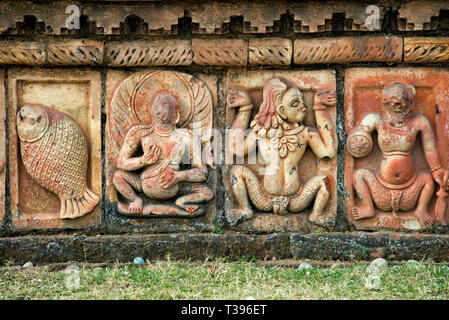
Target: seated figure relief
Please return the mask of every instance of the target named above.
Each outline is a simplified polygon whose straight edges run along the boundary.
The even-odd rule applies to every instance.
[[[367,157],[373,149],[373,141],[371,136],[376,130],[378,137],[378,144],[383,156],[377,172],[367,169],[359,169],[354,171],[352,181],[359,204],[352,208],[352,216],[357,220],[370,218],[376,215],[375,207],[384,212],[391,212],[395,217],[402,212],[409,212],[414,210],[414,214],[422,227],[430,227],[434,222],[433,215],[429,213],[429,204],[435,189],[434,181],[440,186],[440,192],[436,194],[442,198],[447,196],[448,171],[442,167],[435,142],[435,138],[429,120],[422,114],[412,112],[416,92],[414,86],[399,82],[394,82],[385,86],[382,91],[382,102],[386,113],[372,113],[365,116],[354,131],[347,138],[347,149],[349,154],[356,158]],[[430,168],[430,172],[416,172],[411,154],[416,144],[418,137],[420,137],[426,161]],[[442,224],[447,224],[447,217],[444,205],[441,201],[436,205],[437,216]]]
[[[119,148],[116,164],[116,170],[113,175],[113,183],[121,198],[118,204],[118,212],[130,216],[147,216],[194,217],[205,213],[199,205],[213,199],[213,191],[205,184],[208,174],[207,165],[200,147],[202,138],[190,126],[199,119],[203,120],[202,125],[210,128],[212,100],[207,88],[198,80],[193,80],[190,76],[172,72],[164,72],[168,82],[170,78],[186,91],[193,95],[192,99],[181,100],[182,93],[166,90],[156,90],[157,86],[166,88],[160,71],[143,75],[139,74],[129,77],[117,90],[112,101],[114,117],[126,116],[128,124],[126,128],[116,126],[120,122],[110,122],[125,133],[123,141],[113,140]],[[123,96],[138,89],[143,90],[150,87],[139,102],[132,93],[129,100],[124,101]],[[120,113],[120,108],[130,109],[124,113]]]
[[[330,190],[329,176],[321,175],[315,176],[302,185],[299,178],[301,174],[297,168],[308,146],[309,146],[317,158],[332,158],[336,156],[337,150],[337,141],[333,124],[326,110],[327,106],[334,106],[336,102],[336,92],[320,91],[315,94],[313,109],[315,111],[316,127],[307,126],[302,123],[307,109],[301,91],[280,78],[274,78],[265,83],[263,90],[263,102],[250,125],[250,118],[253,105],[249,96],[245,91],[239,90],[230,91],[227,98],[228,108],[239,108],[232,126],[236,140],[231,141],[231,149],[239,157],[243,157],[258,149],[259,155],[265,164],[265,171],[261,182],[253,171],[246,166],[237,164],[231,167],[231,180],[232,190],[237,207],[227,212],[227,219],[231,226],[235,225],[254,216],[253,206],[261,211],[270,212],[279,215],[285,215],[289,212],[294,213],[303,211],[314,201],[312,212],[309,217],[310,221],[320,223],[323,210],[329,198]],[[249,127],[251,132],[245,137],[239,136]],[[237,146],[235,141],[243,141],[243,146]]]

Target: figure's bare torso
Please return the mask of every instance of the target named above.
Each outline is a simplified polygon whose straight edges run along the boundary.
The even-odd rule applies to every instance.
[[[376,124],[376,129],[378,133],[378,143],[383,155],[380,167],[380,174],[382,179],[388,183],[396,185],[404,184],[414,177],[415,173],[411,157],[411,153],[415,144],[417,135],[420,131],[422,121],[421,116],[411,114],[407,115],[406,124],[402,127],[392,127],[386,119],[383,119],[379,114],[379,120]]]
[[[175,184],[167,188],[161,188],[160,174],[166,170],[171,170],[178,171],[184,154],[190,147],[192,143],[192,136],[182,129],[176,129],[168,136],[159,136],[154,131],[149,135],[142,137],[141,141],[143,153],[147,152],[150,146],[155,145],[159,147],[161,151],[158,160],[153,164],[146,166],[141,174],[141,178],[143,181],[143,190],[146,195],[151,198],[152,196],[157,194],[159,198],[170,198],[176,195],[179,189],[179,185]]]
[[[303,156],[307,146],[307,137],[303,134],[307,129],[297,134],[298,140],[295,144],[296,149],[293,151],[288,151],[287,156],[283,158],[279,156],[279,151],[275,144],[272,144],[270,138],[259,139],[259,149],[263,158],[266,163],[265,172],[263,179],[263,187],[269,194],[289,196],[295,195],[299,191],[301,186],[299,180],[299,171],[298,166],[300,161]]]

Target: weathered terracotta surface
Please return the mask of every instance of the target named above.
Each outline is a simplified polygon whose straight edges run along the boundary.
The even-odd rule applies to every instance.
[[[345,30],[369,31],[366,25],[366,8],[374,3],[364,1],[352,3],[337,1],[299,2],[274,1],[256,2],[239,1],[231,2],[181,2],[137,2],[120,4],[120,8],[110,4],[99,5],[95,3],[83,1],[82,5],[78,4],[80,13],[88,17],[88,21],[94,23],[94,33],[110,35],[118,34],[126,28],[122,28],[129,16],[139,17],[145,27],[138,32],[145,34],[177,34],[179,30],[179,20],[187,15],[192,21],[194,34],[225,34],[233,31],[229,26],[234,19],[242,17],[241,33],[270,33],[278,31],[281,16],[288,12],[294,16],[294,32],[303,33],[309,33],[331,31],[331,21],[334,13],[345,13],[346,19]],[[25,16],[35,16],[38,23],[42,25],[39,29],[40,33],[61,35],[68,33],[66,20],[70,15],[65,13],[66,7],[72,3],[60,2],[50,4],[24,1],[5,1],[0,4],[0,10],[3,14],[0,20],[0,32],[8,31],[12,34],[19,34],[24,31],[17,27],[17,23],[23,23]],[[380,26],[388,6],[379,6]]]
[[[43,43],[33,42],[6,41],[0,41],[0,64],[14,64],[35,65],[39,65],[44,64],[45,60],[45,51]]]
[[[398,12],[398,18],[400,23],[398,25],[400,31],[410,31],[433,30],[437,30],[437,25],[432,23],[432,18],[439,16],[441,10],[449,10],[449,4],[444,1],[431,0],[433,1],[412,1],[402,4]]]
[[[390,69],[373,68],[347,69],[345,77],[345,108],[346,130],[348,134],[345,165],[345,185],[350,194],[347,200],[348,219],[359,229],[419,229],[439,224],[447,225],[449,205],[446,192],[448,176],[447,170],[449,162],[448,123],[449,110],[447,107],[449,100],[448,90],[449,72],[441,69],[410,68]]]
[[[449,60],[449,38],[440,38],[418,37],[410,38],[412,37],[405,37],[404,40],[404,61],[411,63],[430,63],[445,62]]]
[[[376,62],[400,62],[402,59],[402,52],[403,48],[402,39],[398,37],[344,37],[340,38],[306,39],[297,39],[294,43],[294,64],[338,63],[365,62],[371,61]]]
[[[218,40],[192,39],[192,49],[194,54],[193,61],[195,64],[202,65],[229,66],[244,66],[247,64],[248,54],[248,41],[241,39],[220,39]]]
[[[228,133],[226,152],[226,166],[223,166],[223,177],[227,190],[226,216],[228,223],[234,228],[259,232],[305,230],[308,220],[318,225],[327,226],[333,225],[336,213],[335,189],[337,140],[335,130],[335,77],[330,70],[317,71],[261,71],[247,72],[229,71],[227,77],[227,118],[228,126],[232,131]],[[242,130],[248,130],[249,134],[244,137]]]
[[[108,42],[107,47],[107,64],[110,66],[164,66],[191,65],[193,57],[191,40],[159,40],[157,41],[143,41],[125,42],[121,41],[113,42]]]
[[[211,170],[206,165],[213,165],[210,153],[210,143],[213,121],[213,110],[216,103],[215,78],[204,76],[194,78],[189,74],[170,71],[149,70],[135,73],[127,73],[116,71],[109,71],[107,77],[107,112],[108,116],[106,137],[107,141],[107,190],[108,198],[113,204],[117,203],[117,211],[122,217],[147,218],[173,217],[193,218],[207,214],[202,220],[210,222],[214,195],[213,180],[210,176]],[[142,149],[142,155],[136,154],[136,149]],[[203,150],[203,154],[198,153],[200,146]],[[168,221],[162,221],[162,226]]]
[[[255,65],[289,65],[291,62],[292,53],[293,49],[291,39],[275,38],[263,38],[259,39],[249,39],[249,63]]]
[[[6,120],[6,107],[4,82],[4,70],[0,70],[0,132],[0,226],[3,224],[5,212],[6,188],[5,181],[6,183]]]
[[[101,136],[98,131],[101,126],[101,85],[99,72],[78,70],[38,69],[31,70],[19,69],[10,69],[8,73],[9,102],[10,178],[12,225],[18,229],[79,228],[98,224],[101,219],[101,205],[99,204],[101,195]]]
[[[104,44],[102,41],[94,41],[86,39],[76,40],[62,41],[58,39],[49,42],[47,49],[48,63],[52,65],[92,65],[101,64],[103,60]]]

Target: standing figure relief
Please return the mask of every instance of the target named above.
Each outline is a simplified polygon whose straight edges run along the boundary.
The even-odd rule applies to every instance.
[[[252,205],[259,210],[285,216],[289,212],[295,213],[303,211],[314,201],[312,212],[309,217],[310,222],[322,223],[321,216],[330,196],[330,180],[326,175],[318,175],[308,180],[305,184],[301,184],[298,166],[308,146],[318,159],[336,157],[338,145],[333,122],[327,112],[327,107],[336,105],[336,92],[320,91],[315,93],[313,107],[316,120],[316,127],[307,126],[302,123],[306,115],[307,108],[300,90],[281,78],[273,78],[265,83],[263,90],[263,101],[258,111],[250,125],[250,118],[253,105],[249,96],[245,91],[237,90],[231,91],[227,97],[228,108],[238,108],[237,114],[232,124],[233,136],[230,147],[234,154],[239,157],[244,157],[257,149],[265,164],[262,182],[251,169],[243,165],[233,165],[231,169],[231,182],[233,195],[237,206],[227,212],[227,219],[231,226],[235,225],[254,216],[254,210]],[[249,127],[250,133],[243,138],[243,132]],[[238,145],[237,141],[241,141],[244,145]]]
[[[356,129],[347,138],[347,149],[349,154],[356,158],[368,157],[373,148],[372,134],[376,131],[378,136],[378,143],[382,156],[378,172],[363,168],[355,170],[352,177],[352,181],[359,205],[352,207],[352,216],[357,220],[370,218],[376,215],[375,208],[385,212],[391,212],[397,219],[399,212],[409,212],[414,210],[414,214],[422,227],[430,227],[434,222],[433,215],[429,213],[428,207],[435,190],[434,180],[439,186],[441,191],[446,190],[448,181],[448,171],[442,167],[430,121],[423,114],[410,112],[414,105],[416,91],[414,86],[398,82],[394,82],[385,86],[382,91],[382,102],[385,109],[384,113],[370,113],[363,118]],[[416,172],[411,154],[416,144],[418,137],[420,137],[426,161],[430,169],[430,172]],[[438,218],[442,224],[447,224],[448,220],[444,209],[438,211],[438,204],[436,209]]]

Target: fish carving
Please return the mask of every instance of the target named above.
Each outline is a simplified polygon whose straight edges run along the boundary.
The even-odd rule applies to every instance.
[[[60,206],[59,217],[63,219],[74,219],[89,213],[99,203],[99,196],[90,190],[86,184],[88,157],[87,141],[80,127],[75,121],[65,114],[41,105],[24,104],[19,110],[16,121],[18,134],[20,141],[20,148],[23,162],[27,171],[34,180],[46,189],[56,194],[60,199]]]

